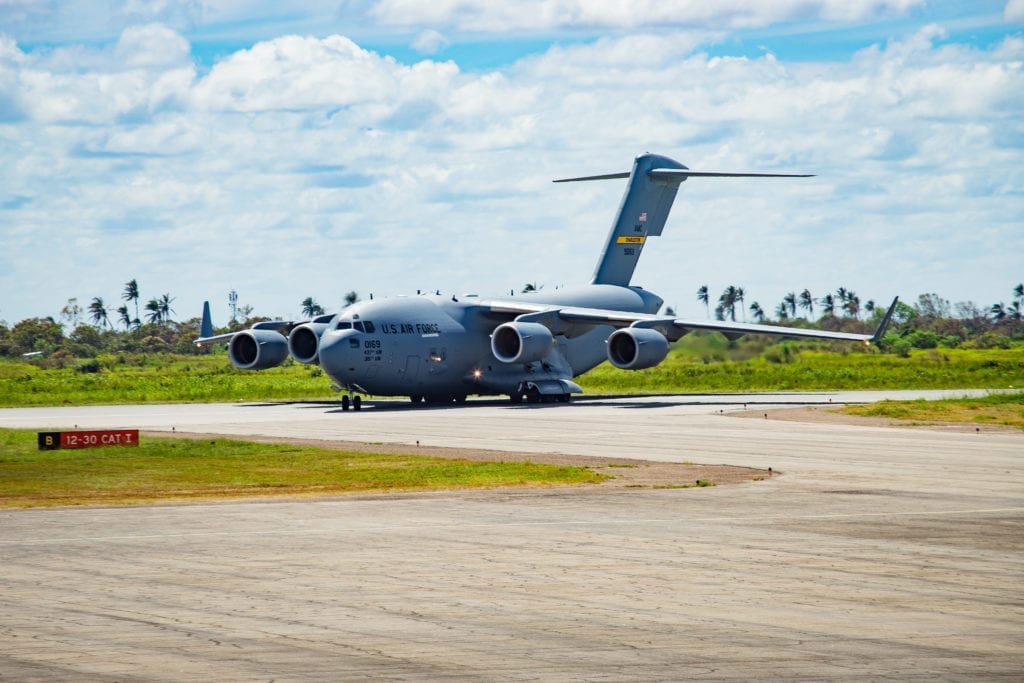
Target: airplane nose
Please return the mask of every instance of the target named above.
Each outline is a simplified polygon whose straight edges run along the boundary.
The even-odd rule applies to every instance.
[[[320,342],[319,354],[321,368],[334,379],[343,383],[350,380],[358,367],[356,363],[359,359],[360,341],[360,334],[354,330],[348,330],[336,331],[332,330],[324,332]]]

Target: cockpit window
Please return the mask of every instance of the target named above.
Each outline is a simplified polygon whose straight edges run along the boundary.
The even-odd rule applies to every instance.
[[[369,321],[364,321],[363,324],[365,328],[365,332],[369,334],[375,333],[375,327],[373,322]]]
[[[364,332],[365,331],[364,326],[362,321],[356,321],[353,325],[356,330],[360,332]]]
[[[352,328],[352,323],[349,321],[339,321],[336,326],[336,330],[344,330]]]

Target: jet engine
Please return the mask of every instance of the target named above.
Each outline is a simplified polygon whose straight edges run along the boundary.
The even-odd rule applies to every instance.
[[[669,348],[669,343],[665,336],[655,329],[630,327],[617,330],[610,335],[607,344],[608,361],[614,366],[621,369],[635,370],[653,367],[659,364],[667,355]]]
[[[234,366],[240,369],[254,369],[259,370],[274,367],[281,364],[288,357],[288,342],[286,338],[276,331],[251,329],[237,333],[232,337],[229,347],[229,357]]]
[[[319,362],[318,353],[320,336],[330,326],[326,323],[318,323],[312,322],[295,327],[288,336],[288,351],[296,361],[306,364],[314,364]]]
[[[551,331],[543,324],[528,322],[509,322],[498,326],[491,335],[491,349],[494,356],[500,361],[506,363],[528,363],[542,359],[549,354],[554,344],[554,339]]]

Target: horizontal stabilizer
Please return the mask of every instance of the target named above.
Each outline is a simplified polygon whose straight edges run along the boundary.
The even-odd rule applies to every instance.
[[[664,168],[655,168],[648,171],[647,175],[653,179],[678,179],[682,181],[689,177],[792,177],[797,178],[814,177],[814,174],[754,172],[705,171],[686,169]],[[553,180],[554,183],[558,183],[629,178],[630,172],[615,173]]]
[[[649,171],[648,175],[655,179],[659,179],[697,177],[801,177],[814,177],[814,174],[781,173],[759,172],[702,171],[687,169],[660,169],[656,168]]]

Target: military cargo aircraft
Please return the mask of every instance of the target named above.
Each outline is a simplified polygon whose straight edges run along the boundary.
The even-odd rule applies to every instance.
[[[204,308],[199,345],[227,342],[230,360],[237,368],[258,370],[275,367],[290,357],[303,364],[318,364],[343,394],[342,409],[361,409],[361,395],[408,396],[413,403],[463,403],[469,395],[508,395],[513,403],[562,401],[583,390],[572,380],[605,360],[624,371],[655,367],[667,356],[670,343],[693,330],[712,330],[733,338],[752,333],[808,338],[871,342],[881,338],[896,306],[895,298],[874,335],[866,335],[724,321],[690,320],[659,314],[664,300],[630,282],[647,239],[661,235],[681,182],[693,177],[809,177],[801,174],[696,171],[662,155],[644,154],[637,157],[630,172],[556,180],[562,182],[628,178],[626,189],[590,284],[501,298],[420,295],[357,302],[338,313],[303,321],[266,321],[239,332],[214,335],[207,301]]]

